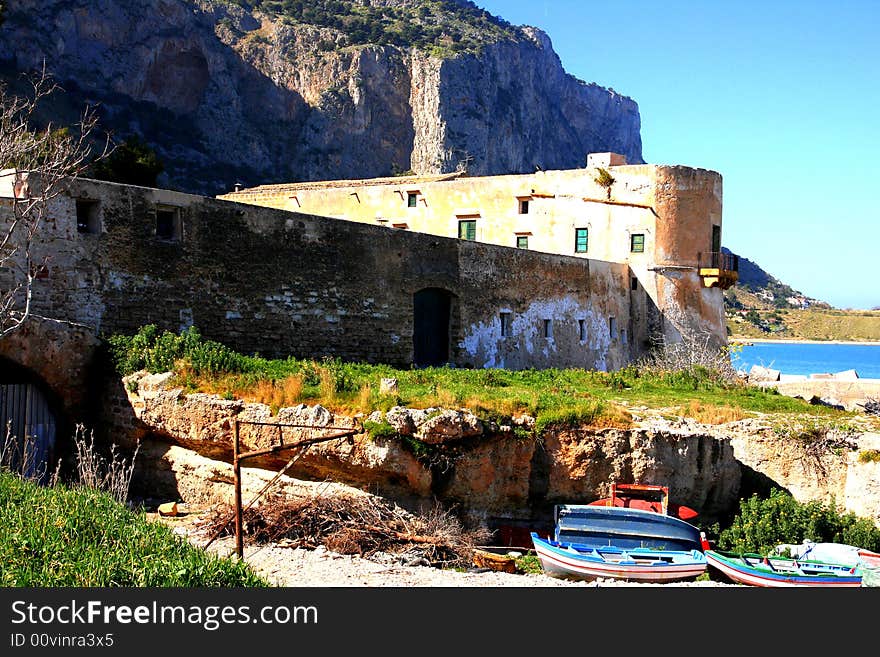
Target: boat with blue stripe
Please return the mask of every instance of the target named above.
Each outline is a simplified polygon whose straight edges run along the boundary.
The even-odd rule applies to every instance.
[[[537,533],[531,532],[532,541],[544,572],[550,576],[583,580],[607,578],[637,582],[662,583],[696,578],[707,570],[703,538],[698,528],[676,517],[640,509],[586,505],[556,505],[555,510],[555,528],[553,537],[542,538]]]
[[[862,587],[862,568],[858,565],[834,563],[804,559],[786,558],[756,554],[706,550],[705,555],[708,565],[713,569],[718,571],[733,582],[760,587],[789,587],[808,586],[831,587]]]
[[[533,532],[531,536],[536,553],[547,575],[568,579],[591,580],[602,578],[648,583],[661,583],[692,579],[704,573],[707,567],[705,555],[697,549],[685,551],[644,548],[624,548],[608,545],[589,545],[573,543],[563,543],[550,539],[543,539]]]

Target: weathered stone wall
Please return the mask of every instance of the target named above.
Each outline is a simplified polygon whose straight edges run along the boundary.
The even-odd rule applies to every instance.
[[[630,327],[630,335],[638,345],[659,336],[671,342],[706,336],[709,346],[719,347],[727,343],[722,289],[706,287],[699,272],[700,256],[712,252],[713,227],[722,227],[722,177],[717,172],[683,166],[642,164],[608,166],[614,182],[607,190],[597,183],[598,167],[487,177],[454,176],[404,177],[265,185],[222,195],[223,199],[368,223],[378,223],[446,237],[458,237],[460,220],[473,220],[475,241],[515,247],[518,238],[525,237],[527,249],[628,264],[636,283],[633,296],[646,305],[638,326]],[[632,251],[631,235],[642,235],[643,251]],[[577,230],[587,230],[586,248],[575,240]],[[611,161],[623,159],[618,154],[606,154],[604,159]],[[648,327],[647,333],[639,333],[641,327]]]
[[[457,240],[192,196],[175,192],[79,180],[69,196],[57,198],[37,252],[48,257],[48,268],[33,290],[38,314],[81,323],[104,335],[133,332],[150,322],[174,331],[195,324],[204,335],[248,354],[307,357],[338,356],[344,359],[407,365],[413,363],[414,293],[427,288],[440,288],[451,295],[450,361],[465,366],[509,368],[567,366],[608,369],[630,362],[639,348],[608,329],[610,316],[623,328],[631,324],[627,266]],[[95,233],[77,231],[75,199],[94,202]],[[173,240],[156,237],[157,212],[170,212],[177,222]],[[511,313],[512,332],[501,337],[501,312]],[[550,335],[545,337],[545,322],[550,321]]]

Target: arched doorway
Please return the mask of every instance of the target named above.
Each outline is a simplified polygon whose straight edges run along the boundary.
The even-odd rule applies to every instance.
[[[438,366],[449,362],[450,352],[452,292],[439,288],[425,288],[415,293],[413,299],[414,316],[413,335],[413,364],[418,367]]]
[[[56,438],[59,424],[55,407],[41,382],[26,369],[0,358],[0,450],[3,465],[43,483],[48,482],[56,455]]]

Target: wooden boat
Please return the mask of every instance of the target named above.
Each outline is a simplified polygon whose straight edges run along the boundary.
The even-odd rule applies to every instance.
[[[807,559],[815,561],[853,566],[860,565],[870,567],[880,567],[880,553],[870,551],[860,547],[846,544],[829,542],[821,542],[817,543],[809,540],[805,540],[800,544],[781,544],[776,546],[776,552],[781,555],[802,560]]]
[[[664,583],[696,578],[707,570],[706,556],[699,550],[680,551],[676,550],[659,550],[648,548],[636,548],[628,549],[605,545],[588,545],[573,543],[563,543],[550,539],[543,539],[532,531],[531,536],[535,550],[545,573],[551,576],[569,579],[592,580],[601,577],[636,582]]]
[[[674,503],[669,501],[669,488],[665,486],[649,484],[640,484],[612,483],[610,497],[602,498],[590,503],[595,506],[611,506],[646,510],[665,515],[671,515],[683,520],[689,520],[697,516],[697,512],[689,507]]]
[[[808,586],[837,587],[860,587],[862,583],[862,574],[859,566],[855,566],[804,559],[804,560],[747,553],[741,553],[707,550],[705,556],[709,567],[715,569],[734,582],[759,587],[785,587]]]
[[[612,546],[626,549],[643,548],[680,551],[703,550],[702,536],[699,529],[687,522],[674,517],[640,509],[586,505],[556,505],[555,510],[555,531],[554,540],[561,543],[572,543],[596,546]]]
[[[869,568],[876,569],[880,569],[880,553],[874,552],[859,547],[858,552],[859,558],[863,565]]]
[[[699,529],[680,519],[646,510],[588,505],[556,505],[554,536],[545,539],[532,532],[531,539],[545,574],[558,577],[588,580],[603,577],[639,582],[668,582],[694,578],[706,571],[707,565],[702,549],[702,536]]]

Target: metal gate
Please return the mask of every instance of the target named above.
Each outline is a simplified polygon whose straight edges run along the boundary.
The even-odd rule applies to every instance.
[[[49,465],[53,456],[56,439],[56,420],[45,397],[35,385],[24,383],[0,384],[0,454],[2,454],[2,464],[28,477],[47,483],[49,475]]]

